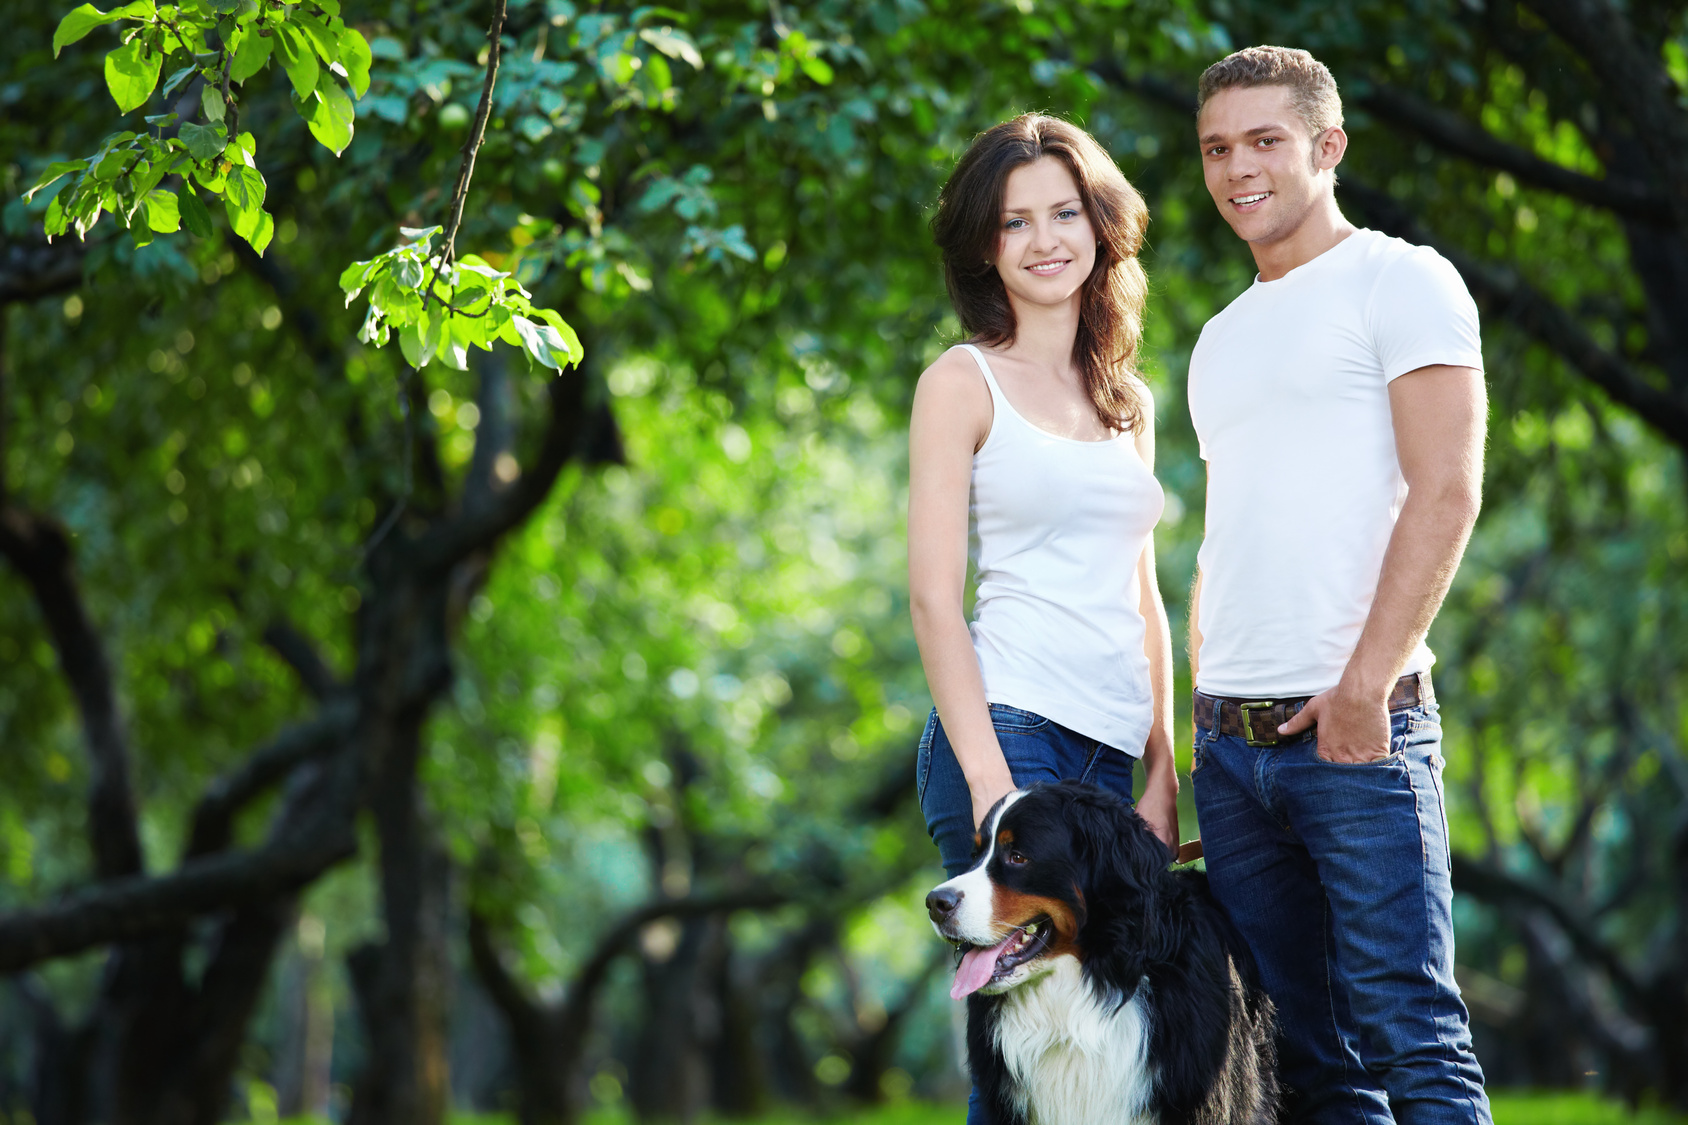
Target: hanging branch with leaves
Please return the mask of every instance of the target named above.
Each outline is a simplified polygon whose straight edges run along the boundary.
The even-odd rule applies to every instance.
[[[223,201],[231,228],[262,254],[274,233],[274,221],[263,207],[267,186],[257,167],[257,144],[251,132],[240,133],[237,89],[277,57],[291,84],[293,105],[318,141],[338,155],[350,143],[354,130],[354,100],[368,89],[371,51],[363,35],[342,21],[337,0],[286,3],[270,0],[185,0],[169,6],[138,0],[106,13],[87,3],[66,14],[54,33],[54,55],[104,25],[121,24],[121,45],[107,54],[104,69],[107,87],[121,114],[130,114],[159,95],[167,99],[182,89],[186,105],[145,118],[146,130],[113,132],[90,157],[51,164],[25,196],[26,201],[67,175],[47,209],[44,226],[49,237],[72,230],[82,239],[106,211],[118,216],[138,246],[184,227],[203,239],[214,234],[207,199]],[[162,186],[169,175],[179,177],[174,188]],[[197,83],[198,101],[188,100]]]
[[[501,53],[506,0],[498,0],[488,35],[488,55],[481,96],[470,135],[465,144],[445,227],[400,228],[410,241],[372,259],[353,263],[339,278],[348,306],[367,290],[369,307],[358,339],[384,346],[396,327],[402,352],[409,363],[420,370],[436,357],[449,367],[466,371],[469,346],[490,350],[496,339],[524,349],[532,364],[558,371],[583,359],[583,349],[575,330],[554,310],[534,307],[531,295],[511,273],[499,271],[476,254],[456,259],[455,246],[477,157],[491,112]],[[445,232],[438,249],[433,249],[433,238]]]
[[[138,247],[184,226],[202,239],[214,235],[207,199],[222,199],[232,230],[262,255],[274,232],[253,134],[239,131],[239,88],[277,57],[292,87],[292,103],[319,142],[339,155],[354,136],[354,100],[369,89],[371,51],[362,34],[342,21],[338,0],[184,0],[171,6],[136,0],[106,13],[86,3],[65,15],[54,34],[54,55],[104,25],[121,24],[120,45],[104,59],[108,90],[123,115],[182,90],[187,107],[145,117],[147,131],[115,131],[87,158],[51,163],[24,197],[26,201],[59,182],[43,221],[49,238],[72,230],[83,239],[106,211],[118,216]],[[455,246],[478,153],[490,118],[502,49],[507,0],[497,0],[488,36],[488,57],[479,105],[459,169],[444,227],[400,228],[408,242],[372,259],[352,264],[339,278],[348,304],[367,291],[369,309],[358,338],[384,346],[396,327],[404,357],[418,369],[437,357],[449,367],[464,371],[470,345],[489,350],[497,339],[523,349],[535,365],[558,371],[584,358],[577,334],[556,311],[539,308],[516,278],[473,254],[457,259]],[[198,101],[188,101],[197,82]],[[445,231],[437,251],[432,240]]]

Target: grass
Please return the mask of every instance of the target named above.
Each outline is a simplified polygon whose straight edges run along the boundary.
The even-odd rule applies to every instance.
[[[1688,1125],[1688,1117],[1656,1109],[1633,1111],[1621,1103],[1590,1094],[1501,1091],[1491,1093],[1495,1125]],[[965,1125],[964,1106],[904,1102],[877,1109],[827,1118],[816,1118],[800,1111],[788,1111],[757,1119],[756,1125]],[[588,1115],[584,1125],[632,1125],[633,1118],[621,1111],[605,1110]],[[463,1115],[454,1117],[452,1125],[510,1125],[509,1117]]]

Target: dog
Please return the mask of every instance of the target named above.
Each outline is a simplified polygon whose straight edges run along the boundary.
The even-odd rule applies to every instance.
[[[1209,893],[1205,873],[1169,869],[1169,851],[1132,808],[1118,797],[1076,781],[1032,785],[1003,797],[986,817],[972,869],[936,887],[925,899],[933,926],[961,952],[951,996],[968,1000],[968,1055],[974,1082],[999,1125],[1266,1125],[1275,1119],[1278,1095],[1274,1071],[1274,1016],[1245,946]]]

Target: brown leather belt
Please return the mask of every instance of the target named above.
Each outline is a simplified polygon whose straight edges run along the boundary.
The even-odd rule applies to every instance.
[[[1270,700],[1253,700],[1213,697],[1196,691],[1194,713],[1196,730],[1205,732],[1212,729],[1214,704],[1218,702],[1219,734],[1243,738],[1250,746],[1274,746],[1281,740],[1276,729],[1301,710],[1311,697]],[[1397,680],[1387,702],[1389,712],[1404,710],[1435,700],[1429,672],[1404,675]]]

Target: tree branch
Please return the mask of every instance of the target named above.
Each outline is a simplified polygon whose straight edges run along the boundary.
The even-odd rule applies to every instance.
[[[1454,265],[1486,314],[1502,316],[1549,348],[1584,377],[1602,388],[1613,400],[1631,410],[1679,448],[1688,449],[1688,404],[1651,383],[1622,357],[1600,346],[1575,318],[1518,275],[1485,267],[1461,252],[1437,241],[1391,197],[1350,178],[1340,182],[1338,191],[1358,204],[1379,229],[1418,244],[1430,246]]]
[[[6,557],[30,585],[80,712],[90,763],[88,826],[98,879],[111,879],[134,875],[143,869],[129,772],[129,751],[118,709],[116,691],[102,642],[87,614],[74,578],[69,541],[63,530],[46,519],[14,506],[0,507],[0,554]]]
[[[1452,858],[1452,878],[1454,889],[1491,904],[1539,909],[1550,916],[1585,960],[1601,968],[1630,1003],[1646,1008],[1648,988],[1572,907],[1551,890],[1535,886],[1495,865],[1455,853]]]
[[[1443,150],[1512,175],[1525,183],[1655,224],[1670,225],[1675,221],[1671,201],[1642,183],[1615,177],[1597,179],[1541,158],[1528,151],[1498,139],[1481,126],[1397,88],[1380,84],[1356,103],[1379,116],[1413,130]]]
[[[482,91],[470,136],[463,149],[463,155],[454,189],[439,258],[434,275],[436,281],[441,267],[453,260],[455,253],[455,239],[460,226],[477,154],[484,137],[491,110],[492,95],[501,59],[501,35],[506,15],[506,0],[494,0],[494,14],[488,32],[488,55]],[[431,283],[424,297],[431,296],[433,287]]]
[[[229,845],[234,815],[251,800],[286,778],[300,763],[323,756],[342,745],[355,726],[358,710],[352,699],[343,696],[330,701],[312,720],[283,730],[274,740],[250,754],[237,768],[211,781],[198,803],[184,859],[190,860],[221,851]]]
[[[287,620],[277,620],[266,627],[262,634],[263,641],[296,672],[302,684],[314,699],[321,701],[327,699],[341,689],[343,685],[320,655],[312,641]]]
[[[549,493],[562,468],[582,443],[586,379],[578,367],[554,376],[548,384],[550,412],[541,446],[532,466],[523,470],[516,482],[477,507],[464,509],[432,526],[408,552],[410,565],[423,576],[439,575],[475,551],[484,548],[527,518]]]
[[[1638,43],[1630,20],[1607,0],[1525,0],[1560,39],[1587,63],[1605,94],[1625,113],[1640,144],[1644,147],[1667,187],[1679,229],[1688,230],[1688,117],[1679,106],[1677,90],[1656,49],[1648,51]]]
[[[192,861],[165,876],[123,878],[72,893],[57,903],[0,916],[0,973],[10,973],[45,960],[72,955],[97,946],[129,941],[175,930],[199,916],[223,910],[262,903],[277,894],[301,887],[356,850],[356,836],[349,819],[336,831],[324,830],[271,842],[251,851],[221,853]]]
[[[31,301],[59,294],[79,287],[83,281],[83,264],[87,246],[79,240],[65,239],[55,243],[23,244],[12,242],[0,243],[0,306],[15,301]]]
[[[479,508],[514,480],[501,477],[500,460],[512,452],[514,430],[506,355],[498,351],[478,355],[474,365],[479,377],[476,401],[481,416],[475,431],[475,445],[463,486],[462,505],[466,508]]]

